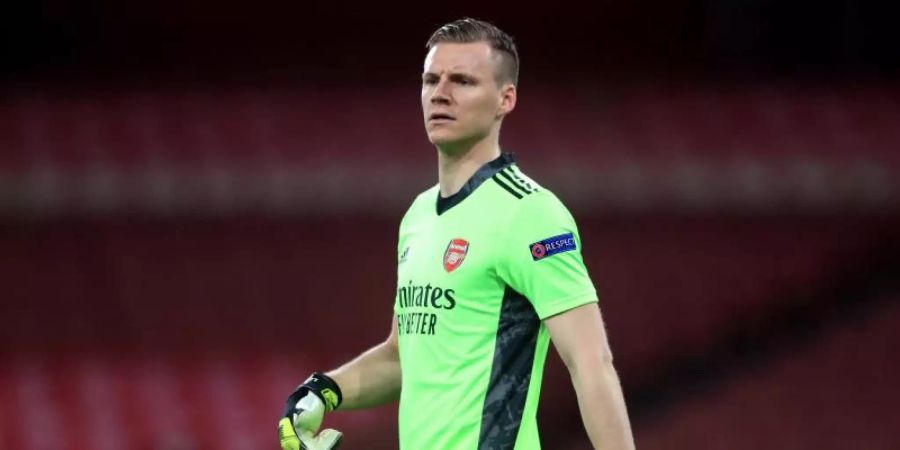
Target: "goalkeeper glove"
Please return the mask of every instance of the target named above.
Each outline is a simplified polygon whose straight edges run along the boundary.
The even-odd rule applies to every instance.
[[[287,399],[283,416],[278,423],[279,439],[283,450],[330,450],[335,449],[339,446],[342,436],[339,431],[332,429],[326,429],[321,432],[317,433],[323,421],[324,413],[336,410],[342,401],[341,392],[337,384],[330,377],[318,372],[312,374],[304,383],[297,387]]]

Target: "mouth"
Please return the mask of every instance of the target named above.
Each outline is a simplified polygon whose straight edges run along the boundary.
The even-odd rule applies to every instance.
[[[433,113],[428,116],[428,121],[434,123],[444,123],[456,120],[452,115],[445,113]]]

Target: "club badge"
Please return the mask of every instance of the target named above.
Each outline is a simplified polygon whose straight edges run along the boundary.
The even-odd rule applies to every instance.
[[[451,240],[445,252],[443,259],[443,268],[449,273],[457,269],[464,261],[469,245],[467,240],[459,238]]]

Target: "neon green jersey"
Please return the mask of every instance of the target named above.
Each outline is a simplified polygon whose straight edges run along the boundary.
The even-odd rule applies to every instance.
[[[598,300],[582,259],[580,238],[573,218],[558,198],[523,174],[508,153],[480,168],[456,195],[440,199],[437,185],[418,196],[405,215],[399,229],[398,289],[394,309],[397,316],[402,382],[399,416],[400,449],[405,450],[473,450],[502,449],[529,450],[540,448],[536,417],[544,363],[550,337],[541,320],[572,308]]]

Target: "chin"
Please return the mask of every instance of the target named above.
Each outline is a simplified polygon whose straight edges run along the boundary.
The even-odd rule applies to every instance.
[[[458,137],[451,133],[444,132],[443,130],[436,130],[428,133],[428,138],[431,143],[438,146],[443,145],[451,144],[460,140]]]

